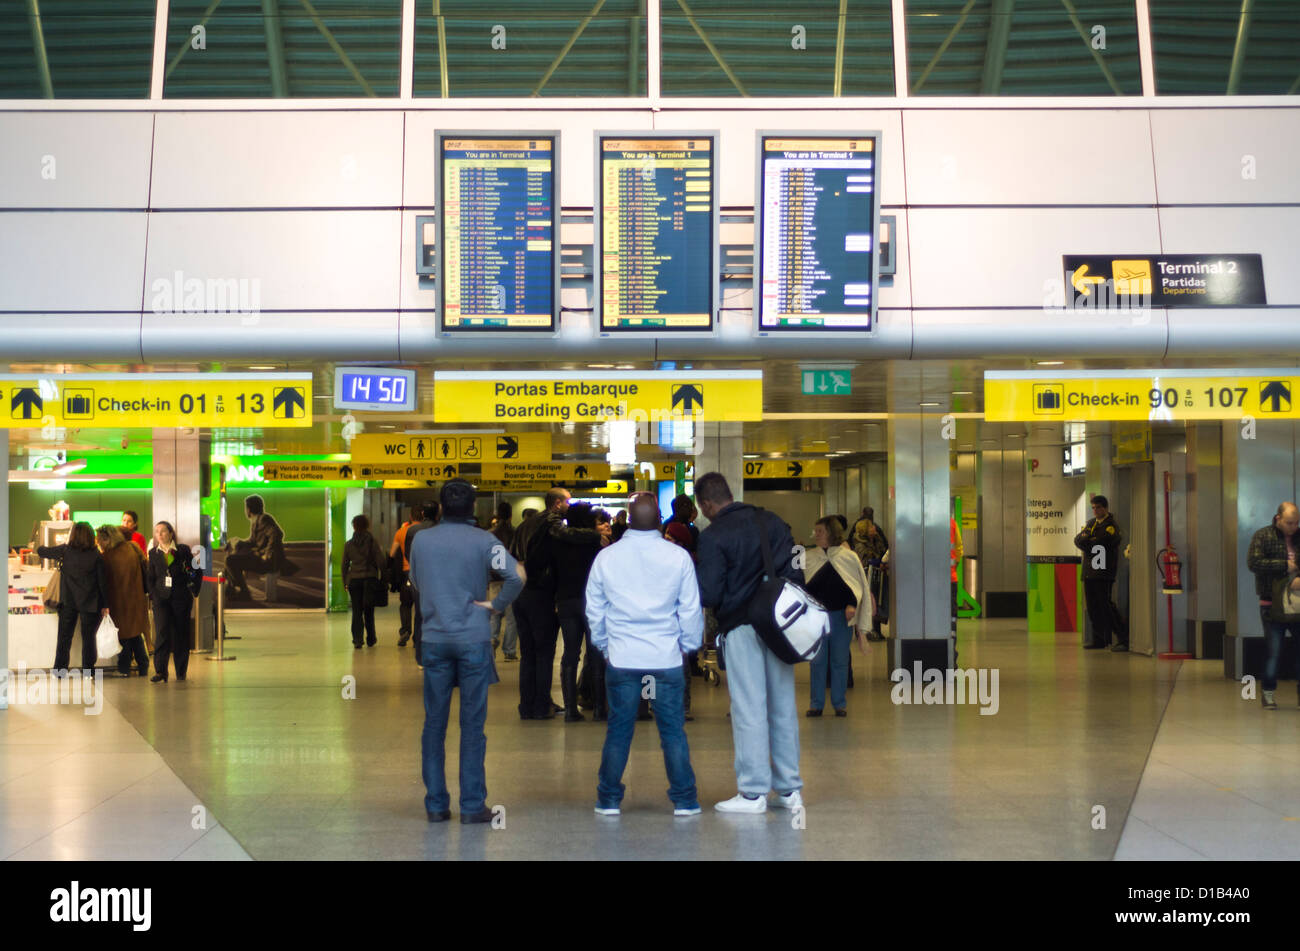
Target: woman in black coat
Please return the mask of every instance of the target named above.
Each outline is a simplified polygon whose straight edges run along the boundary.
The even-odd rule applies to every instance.
[[[36,553],[41,557],[61,562],[56,653],[53,670],[66,672],[75,628],[80,619],[82,640],[82,668],[92,670],[97,662],[96,633],[101,620],[109,614],[107,595],[108,587],[103,561],[95,543],[95,534],[88,522],[76,522],[66,544],[51,547],[39,546]]]
[[[168,679],[168,659],[173,655],[177,679],[185,682],[191,643],[193,600],[202,584],[202,575],[191,568],[192,552],[188,546],[176,542],[174,528],[169,522],[156,523],[153,534],[154,544],[148,555],[147,582],[152,604],[155,630],[155,674],[151,679],[152,683],[165,683]]]
[[[357,515],[352,520],[354,535],[345,545],[342,563],[342,578],[351,600],[351,630],[354,648],[361,649],[364,634],[366,644],[373,647],[377,643],[374,613],[380,590],[386,559],[369,529],[369,519],[364,515]]]

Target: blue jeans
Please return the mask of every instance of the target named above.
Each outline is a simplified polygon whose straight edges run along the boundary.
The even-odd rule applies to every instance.
[[[832,706],[836,709],[845,709],[851,637],[851,632],[843,609],[829,612],[830,624],[830,635],[811,662],[810,673],[810,707],[818,711],[824,709],[828,665],[830,672],[830,689]]]
[[[452,689],[460,687],[460,734],[459,767],[460,806],[462,814],[480,813],[486,806],[485,752],[487,743],[484,728],[487,711],[488,687],[497,681],[490,641],[468,643],[425,641],[421,647],[424,676],[425,723],[422,736],[423,779],[426,786],[425,806],[428,812],[449,811],[450,802],[445,773],[445,743]]]
[[[605,674],[608,702],[608,721],[600,768],[597,794],[600,807],[616,807],[621,803],[626,787],[621,781],[628,759],[645,677],[653,677],[653,708],[670,785],[668,795],[676,808],[697,808],[698,804],[695,776],[690,763],[689,749],[684,726],[684,675],[681,667],[664,670],[640,670],[622,669],[608,665]]]
[[[1289,629],[1295,641],[1297,663],[1296,679],[1300,682],[1300,624],[1288,624],[1274,621],[1269,617],[1270,606],[1260,605],[1260,613],[1266,640],[1267,655],[1261,689],[1271,691],[1276,690],[1281,656],[1286,633]]]

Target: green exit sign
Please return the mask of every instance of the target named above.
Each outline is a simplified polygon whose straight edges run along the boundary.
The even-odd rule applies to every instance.
[[[850,395],[851,391],[850,369],[807,369],[801,371],[802,391],[803,395]]]

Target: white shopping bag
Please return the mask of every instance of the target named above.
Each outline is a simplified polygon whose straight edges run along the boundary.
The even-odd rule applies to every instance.
[[[102,618],[96,633],[97,654],[99,658],[110,658],[117,655],[120,651],[121,647],[118,636],[118,628],[111,618],[107,616]]]

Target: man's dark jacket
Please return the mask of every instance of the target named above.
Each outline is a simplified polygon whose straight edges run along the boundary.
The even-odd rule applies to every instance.
[[[532,516],[519,525],[515,532],[510,552],[525,568],[526,577],[525,590],[554,596],[557,585],[555,570],[555,560],[554,539],[560,539],[576,542],[582,540],[599,542],[599,532],[593,528],[574,528],[565,524],[564,515],[556,508]]]
[[[1272,602],[1273,583],[1288,576],[1286,539],[1275,523],[1260,529],[1255,533],[1248,548],[1247,565],[1249,570],[1254,573],[1257,595],[1261,601]],[[1293,542],[1300,550],[1300,531],[1298,531]]]
[[[1122,536],[1116,524],[1112,513],[1108,512],[1105,518],[1100,520],[1094,517],[1087,522],[1084,530],[1074,537],[1074,545],[1083,552],[1082,563],[1082,576],[1084,580],[1097,580],[1114,581],[1117,575],[1119,550]],[[1099,544],[1104,550],[1103,568],[1093,568],[1094,550]]]
[[[804,579],[802,569],[794,566],[794,542],[789,528],[774,514],[742,502],[733,502],[720,511],[699,536],[697,569],[702,606],[715,609],[720,632],[726,632],[748,622],[748,609],[762,582],[765,571],[759,532],[753,515],[757,511],[766,529],[777,576],[802,583]]]

